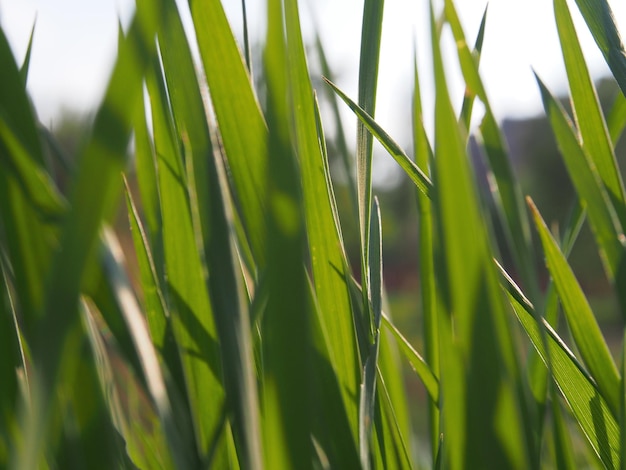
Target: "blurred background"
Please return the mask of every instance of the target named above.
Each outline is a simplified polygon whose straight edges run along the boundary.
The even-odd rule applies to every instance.
[[[566,79],[550,2],[543,0],[494,0],[489,3],[485,41],[481,61],[481,72],[494,110],[510,148],[510,156],[525,193],[532,196],[547,222],[557,231],[572,204],[574,193],[543,112],[533,69],[568,108]],[[115,57],[118,26],[127,27],[134,10],[133,0],[55,0],[0,0],[0,23],[19,63],[24,59],[32,29],[35,25],[28,88],[41,122],[55,134],[68,155],[74,155],[90,125],[90,117],[101,98]],[[413,66],[417,56],[427,131],[432,134],[434,97],[430,61],[427,0],[386,0],[385,6],[376,119],[410,155],[412,150],[411,103],[413,88]],[[375,146],[374,185],[381,204],[383,223],[384,276],[391,312],[398,326],[421,351],[417,243],[418,224],[413,185],[380,146]],[[362,0],[310,0],[301,2],[304,33],[309,46],[309,63],[326,119],[332,119],[328,91],[321,82],[320,58],[313,45],[319,33],[335,81],[350,97],[357,97]],[[620,321],[611,290],[603,273],[592,236],[585,226],[570,260],[611,345],[617,345],[610,335]],[[575,7],[571,5],[576,25],[605,112],[609,110],[617,91],[602,58]],[[352,218],[345,173],[338,161],[331,161],[349,255],[358,277],[358,234]],[[468,40],[473,42],[487,4],[486,0],[462,0],[456,3]],[[246,1],[251,47],[260,50],[265,33],[263,0]],[[449,31],[444,32],[444,50],[451,79],[449,86],[459,108],[464,90]],[[242,7],[240,0],[222,1],[237,37],[243,42]],[[345,106],[340,108],[348,149],[354,152],[357,120]],[[486,205],[490,204],[485,174],[480,174],[482,156],[478,143],[471,139],[471,152]],[[626,1],[609,0],[621,31],[626,32]],[[626,143],[618,144],[617,155],[622,168],[626,168]],[[336,152],[338,135],[329,134],[331,159]],[[409,373],[409,387],[422,394],[417,378]],[[117,228],[123,233],[128,224],[121,209]],[[473,131],[482,113],[478,104],[474,113]],[[507,251],[501,246],[503,261],[507,264]],[[535,263],[545,273],[540,255]]]

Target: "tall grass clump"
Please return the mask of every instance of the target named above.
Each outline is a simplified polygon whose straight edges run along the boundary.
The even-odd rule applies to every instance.
[[[267,35],[260,58],[252,58],[247,40],[241,48],[218,0],[189,1],[194,35],[185,29],[175,0],[138,0],[130,28],[119,33],[119,51],[109,83],[84,146],[68,159],[38,121],[26,91],[32,40],[24,63],[17,65],[3,32],[0,37],[0,468],[240,468],[244,469],[371,468],[626,468],[626,397],[624,353],[612,356],[593,310],[567,259],[586,221],[622,315],[626,314],[626,195],[614,148],[626,125],[626,55],[607,1],[575,1],[621,90],[610,113],[604,116],[583,57],[566,0],[552,1],[569,84],[571,116],[537,76],[546,113],[576,193],[570,219],[556,231],[547,226],[532,200],[523,194],[478,69],[487,16],[471,49],[452,0],[429,6],[433,69],[415,71],[413,118],[414,155],[408,155],[374,119],[384,2],[364,1],[358,93],[355,101],[334,85],[319,42],[317,47],[326,78],[323,89],[313,89],[296,0],[267,0]],[[422,313],[420,354],[398,329],[384,299],[381,209],[372,189],[372,141],[377,138],[413,184],[419,220],[420,293],[413,298]],[[344,102],[358,117],[355,156],[344,143],[330,156],[317,94],[330,92],[335,115]],[[495,212],[486,207],[469,154],[468,129],[477,99],[485,110],[476,132],[485,160]],[[466,90],[460,113],[453,107],[440,46],[442,34],[453,35]],[[112,223],[120,202],[126,207],[137,271],[131,276]],[[349,207],[339,212],[328,159],[339,158],[357,177],[347,183]],[[420,81],[425,72],[435,75],[434,133],[430,137],[424,128]],[[425,401],[406,393],[401,368],[409,363],[426,390]],[[358,227],[359,264],[349,264],[343,227]],[[409,410],[428,421],[428,433],[415,433]],[[534,261],[541,252],[550,275],[546,286]],[[58,189],[59,167],[70,182],[68,191]],[[261,64],[256,85],[252,78],[251,64]],[[344,135],[339,119],[332,135]]]

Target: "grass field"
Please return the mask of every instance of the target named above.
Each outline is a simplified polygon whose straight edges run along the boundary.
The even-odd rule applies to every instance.
[[[0,468],[84,468],[401,469],[626,468],[626,396],[623,330],[618,332],[619,353],[611,354],[596,317],[567,260],[582,225],[588,224],[623,319],[626,312],[626,193],[613,150],[626,125],[626,54],[607,2],[553,0],[554,13],[568,78],[573,120],[537,76],[546,113],[576,193],[567,222],[556,232],[549,229],[531,199],[523,195],[478,70],[486,15],[477,38],[466,38],[452,0],[430,8],[432,69],[414,71],[413,154],[409,155],[374,120],[383,1],[364,1],[358,96],[350,97],[332,83],[332,71],[325,69],[324,89],[314,89],[302,34],[297,0],[267,0],[267,36],[260,57],[251,57],[249,44],[238,44],[219,0],[189,1],[196,45],[190,44],[175,0],[138,0],[135,16],[126,32],[120,30],[118,54],[108,87],[89,134],[76,155],[64,155],[50,132],[38,122],[26,91],[31,48],[22,64],[16,63],[4,34],[0,35]],[[395,325],[384,288],[380,206],[372,188],[372,144],[377,138],[413,184],[418,214],[419,292],[409,301],[419,309],[419,341],[412,345]],[[579,8],[620,89],[610,113],[603,114],[578,41],[569,8]],[[495,212],[488,209],[479,191],[467,143],[475,100],[482,103],[477,137],[486,160]],[[453,108],[440,48],[442,34],[453,36],[467,90],[460,113]],[[325,134],[343,135],[339,118],[331,133],[321,118],[347,105],[359,120],[354,155],[341,144],[329,155]],[[430,137],[424,129],[419,77],[432,73],[436,84],[435,131]],[[135,259],[126,261],[111,225],[120,203],[126,207]],[[328,159],[338,159],[354,176],[342,190],[349,207],[338,210]],[[360,248],[355,270],[347,258],[343,227],[358,227]],[[512,266],[504,270],[493,227],[501,227]],[[321,114],[316,95],[331,91],[335,106]],[[551,278],[546,287],[534,262],[541,252]],[[248,67],[262,63],[255,82]],[[61,192],[58,173],[70,182]]]

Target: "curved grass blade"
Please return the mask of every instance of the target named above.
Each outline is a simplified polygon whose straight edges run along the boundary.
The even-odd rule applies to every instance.
[[[384,312],[382,315],[383,322],[388,329],[394,336],[401,351],[412,367],[418,375],[423,383],[433,403],[438,404],[439,398],[439,384],[438,380],[431,370],[429,366],[408,341],[393,324]]]
[[[421,192],[432,199],[432,184],[430,180],[416,164],[411,160],[397,143],[375,122],[373,118],[355,103],[336,86],[325,78],[326,83],[331,87],[366,126],[371,133],[376,137],[383,146],[398,163]]]
[[[596,167],[585,149],[577,140],[575,131],[569,120],[565,111],[555,98],[549,92],[541,80],[537,77],[545,109],[556,137],[558,145],[572,181],[581,200],[587,211],[590,223],[598,245],[600,255],[608,277],[612,281],[618,286],[624,285],[621,272],[625,251],[621,241],[624,237],[612,205],[601,181]],[[618,297],[624,298],[618,291]]]
[[[561,393],[577,422],[594,451],[600,458],[606,467],[612,469],[619,468],[620,430],[611,409],[599,391],[596,383],[578,362],[573,354],[548,323],[544,321],[542,326],[548,334],[548,345],[554,378]],[[523,295],[519,289],[509,278],[508,287],[508,297],[516,315],[543,361],[547,365],[547,358],[540,331],[533,312],[533,306]]]
[[[535,220],[535,224],[540,235],[546,258],[546,262],[558,292],[569,327],[577,347],[592,376],[598,385],[598,389],[615,417],[619,409],[619,388],[620,377],[592,311],[572,271],[533,203],[527,199]]]
[[[618,83],[623,93],[626,94],[626,53],[615,20],[613,13],[607,0],[599,0],[595,1],[587,0],[576,0],[576,3],[584,19],[607,63]]]
[[[590,77],[567,4],[565,0],[553,0],[556,21],[569,83],[575,120],[579,133],[579,138],[582,147],[593,160],[602,181],[605,186],[623,231],[626,227],[626,200],[622,178],[617,165],[615,155],[604,119],[595,88]]]

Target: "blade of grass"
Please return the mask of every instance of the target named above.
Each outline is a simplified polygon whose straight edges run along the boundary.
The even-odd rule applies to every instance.
[[[626,225],[626,205],[623,181],[617,165],[615,156],[608,131],[604,120],[595,88],[593,84],[583,55],[569,10],[565,0],[554,0],[554,11],[571,93],[572,103],[575,120],[579,133],[579,139],[583,148],[593,160],[602,181],[605,186],[623,230]]]
[[[535,224],[540,235],[546,258],[546,263],[556,286],[570,330],[579,351],[592,376],[598,385],[598,389],[615,416],[619,409],[619,385],[620,377],[592,311],[572,271],[533,203],[529,198],[528,202],[535,220]]]
[[[413,436],[409,410],[409,397],[406,393],[401,352],[393,335],[385,328],[381,333],[382,337],[380,347],[377,376],[377,385],[380,414],[383,420],[383,427],[389,430],[385,432],[390,436],[388,440],[394,451],[395,458],[400,464],[401,468],[412,468],[412,460],[407,450]],[[389,312],[389,307],[386,301],[386,293],[383,291],[384,307]],[[382,383],[384,389],[380,388]]]
[[[268,103],[267,118],[269,130],[267,181],[268,220],[267,247],[268,300],[262,327],[263,363],[263,386],[264,412],[263,431],[266,467],[274,469],[301,468],[311,470],[315,456],[312,440],[314,399],[311,388],[315,382],[312,367],[313,323],[311,305],[308,298],[307,277],[303,263],[304,235],[304,213],[307,209],[304,204],[295,151],[301,151],[306,141],[302,142],[302,117],[290,110],[290,104],[302,106],[303,102],[296,90],[291,90],[291,74],[306,74],[306,68],[299,62],[304,59],[301,44],[297,6],[294,2],[268,1],[268,46],[265,51],[265,71],[268,78]],[[290,40],[295,41],[290,52],[283,31],[285,24]],[[311,107],[312,92],[303,101]],[[297,140],[293,139],[289,129],[297,130]],[[300,154],[302,165],[307,161]],[[312,112],[308,117],[315,119]]]
[[[162,359],[173,379],[168,385],[169,389],[176,386],[177,390],[176,398],[184,400],[183,410],[176,411],[175,415],[183,424],[178,426],[183,433],[188,431],[187,427],[191,421],[189,413],[189,405],[180,387],[184,385],[184,375],[176,342],[172,329],[171,316],[158,277],[153,255],[130,191],[126,183],[126,197],[131,230],[139,271],[139,277],[143,295],[144,312],[153,345]],[[182,440],[188,443],[191,439],[188,434],[182,434],[186,437]],[[177,402],[173,401],[172,405],[175,406]]]
[[[400,469],[412,469],[413,467],[406,443],[405,437],[399,424],[398,414],[394,408],[392,399],[380,370],[379,369],[377,375],[378,401],[378,410],[377,417],[381,423],[379,427],[381,430],[380,434],[385,443],[384,468],[389,469],[397,468]],[[381,345],[384,350],[385,346]]]
[[[173,329],[181,358],[196,440],[196,444],[201,460],[209,457],[210,438],[215,435],[220,421],[219,411],[214,404],[223,400],[224,392],[221,382],[222,370],[213,310],[206,287],[201,257],[196,242],[191,212],[186,175],[176,138],[165,85],[159,64],[155,61],[152,71],[147,77],[151,104],[153,128],[157,160],[163,228],[164,259],[167,272],[167,285],[166,294],[173,323]],[[227,465],[228,459],[223,440],[214,457],[217,465]],[[213,397],[211,401],[206,400],[206,396]]]
[[[45,164],[32,110],[26,93],[25,86],[4,33],[0,28],[0,81],[3,85],[0,89],[0,223],[3,233],[3,245],[14,279],[13,284],[17,304],[19,305],[25,336],[31,341],[36,330],[36,323],[41,317],[40,309],[43,303],[45,276],[49,268],[52,243],[56,235],[44,219],[50,216],[51,221],[62,213],[62,206],[42,169]]]
[[[358,387],[360,366],[354,330],[356,320],[351,306],[347,281],[349,274],[339,223],[330,190],[331,186],[321,148],[314,94],[311,85],[300,26],[298,9],[296,1],[287,1],[285,5],[287,67],[291,102],[291,119],[294,124],[294,142],[300,163],[306,225],[316,297],[322,314],[323,327],[328,335],[328,346],[335,372],[338,376],[355,443],[357,442],[357,410],[355,398],[358,394]]]
[[[437,320],[437,286],[434,259],[434,228],[432,210],[432,204],[429,198],[420,191],[416,191],[416,195],[419,218],[419,268],[423,332],[424,356],[435,378],[439,376],[439,336]],[[414,79],[415,83],[413,99],[413,126],[414,158],[416,163],[425,175],[431,176],[430,169],[433,157],[432,149],[425,130],[419,73],[417,65],[417,56],[414,60]],[[437,455],[440,437],[439,428],[440,417],[439,412],[439,395],[437,382],[437,393],[433,395],[434,389],[430,389],[428,407],[430,439],[431,451],[433,466]]]
[[[370,246],[370,267],[369,272],[371,284],[371,295],[370,299],[373,316],[374,336],[365,363],[363,373],[363,381],[361,385],[359,407],[359,437],[361,465],[366,469],[371,468],[370,451],[371,428],[375,420],[374,412],[376,401],[376,380],[380,342],[380,326],[382,315],[382,240],[380,216],[380,210],[377,198],[374,198],[369,240]],[[380,448],[373,447],[374,454],[381,452]],[[379,439],[381,438],[379,431]]]
[[[476,96],[468,87],[466,90],[460,113],[461,120],[464,124],[465,128],[469,129],[471,123],[471,119],[474,101]],[[479,64],[483,45],[488,8],[489,4],[488,3],[485,7],[474,46],[473,54],[476,64]]]
[[[607,117],[607,125],[612,144],[616,146],[626,126],[626,99],[623,93],[618,92]]]
[[[394,325],[384,312],[382,313],[383,322],[389,331],[393,334],[401,351],[412,367],[418,375],[423,383],[428,393],[431,400],[437,405],[439,397],[439,385],[438,380],[429,366],[408,341]]]
[[[421,191],[430,198],[432,195],[432,184],[430,180],[418,166],[411,160],[397,143],[374,121],[372,117],[368,114],[332,83],[325,78],[326,83],[334,90],[366,126],[369,131],[376,137],[383,146],[398,163],[417,187]]]
[[[612,205],[601,181],[597,169],[585,148],[578,143],[576,133],[571,124],[564,109],[550,93],[542,82],[537,78],[545,108],[570,177],[583,204],[586,208],[590,222],[608,278],[618,286],[624,285],[623,271],[624,247],[621,241],[624,237]],[[617,289],[619,298],[626,306],[626,298]]]
[[[334,128],[335,132],[335,145],[339,155],[349,190],[349,199],[351,204],[350,211],[354,216],[355,221],[358,219],[358,201],[357,190],[353,170],[352,157],[348,148],[344,128],[339,109],[337,94],[327,88],[324,88],[325,94],[330,102],[331,110],[335,124]],[[334,77],[327,59],[326,55],[319,32],[319,28],[316,26],[315,44],[320,63],[320,67],[322,72],[322,76],[334,82]]]
[[[249,75],[222,7],[219,0],[195,1],[190,0],[189,3],[201,58],[227,159],[236,190],[237,202],[240,207],[244,226],[257,264],[263,267],[265,260],[265,244],[262,238],[265,233],[265,178],[268,163],[267,148],[267,127],[254,93]]]
[[[118,241],[109,231],[104,232],[105,249],[104,253],[105,267],[108,276],[111,280],[116,299],[120,305],[125,322],[140,360],[143,374],[146,380],[148,391],[158,414],[160,423],[169,445],[168,453],[170,453],[179,468],[190,467],[188,453],[183,453],[183,445],[180,439],[180,432],[176,427],[172,410],[156,352],[152,343],[145,320],[134,296],[130,282],[122,268],[123,253]]]
[[[548,344],[554,378],[559,389],[588,442],[607,468],[618,468],[620,439],[619,428],[607,402],[600,393],[596,383],[579,363],[573,354],[548,323],[544,321],[543,327],[548,334],[549,340]],[[542,343],[540,331],[532,311],[533,307],[511,280],[509,284],[508,297],[517,317],[531,340],[532,344],[547,365],[546,351]]]
[[[4,263],[0,262],[0,358],[0,382],[2,386],[0,390],[0,465],[8,467],[9,461],[9,452],[16,438],[17,424],[17,417],[16,412],[19,401],[19,392],[18,371],[26,373],[20,344],[19,331],[7,276],[5,272]]]
[[[500,131],[478,69],[478,58],[472,54],[467,45],[464,34],[453,0],[445,0],[445,12],[446,18],[451,27],[456,43],[461,68],[470,94],[474,94],[478,96],[485,107],[485,115],[480,125],[480,129],[489,164],[496,183],[494,197],[500,218],[516,264],[524,282],[532,297],[537,297],[539,292],[532,259],[534,251],[532,245],[530,228],[522,195],[521,189],[515,178],[504,139]]]
[[[210,295],[215,314],[215,319],[220,343],[222,362],[229,366],[224,368],[224,383],[229,410],[235,416],[232,425],[240,463],[245,468],[260,468],[262,461],[258,398],[252,352],[252,343],[248,306],[235,243],[234,224],[234,209],[231,205],[227,179],[221,158],[215,159],[192,57],[180,18],[174,2],[170,2],[169,20],[162,32],[161,48],[165,75],[168,85],[174,118],[188,154],[185,159],[192,168],[189,180],[191,184],[190,200],[193,213],[198,215],[204,250],[208,263]]]
[[[369,324],[370,336],[373,336],[373,312],[368,304],[371,302],[369,252],[370,224],[372,204],[372,170],[373,138],[361,121],[357,121],[357,137],[356,158],[358,205],[360,229],[361,251],[361,276],[363,291],[365,311],[368,316],[364,321],[365,325]],[[358,104],[367,113],[373,117],[375,113],[376,97],[384,4],[384,0],[365,0],[363,10],[359,69]]]
[[[36,17],[32,26],[26,53],[21,67],[20,68],[20,75],[22,79],[24,84],[26,84],[28,76],[31,58],[34,34],[36,25]]]
[[[589,1],[591,0],[576,0],[576,3],[584,19],[607,63],[618,83],[623,93],[626,93],[626,53],[611,9],[609,3],[605,0]]]
[[[446,444],[443,465],[450,468],[527,468],[529,461],[534,461],[526,435],[522,413],[521,397],[518,393],[519,372],[510,331],[491,256],[487,231],[481,217],[477,194],[465,150],[466,139],[455,115],[446,85],[445,77],[431,3],[431,28],[436,90],[435,125],[435,165],[436,211],[439,222],[439,236],[441,243],[439,276],[444,288],[444,305],[440,317],[441,376],[442,430]]]
[[[126,150],[132,126],[132,119],[127,109],[133,109],[141,90],[142,73],[154,48],[152,39],[160,20],[157,4],[141,4],[130,27],[128,38],[121,43],[118,58],[102,105],[96,116],[92,137],[79,163],[71,198],[71,208],[63,226],[59,247],[55,254],[46,291],[43,320],[33,347],[34,374],[36,383],[33,387],[34,392],[31,397],[30,418],[26,417],[24,439],[14,461],[15,468],[32,468],[38,463],[45,444],[53,408],[54,393],[61,367],[65,359],[75,354],[76,343],[67,340],[66,335],[78,321],[77,309],[81,280],[89,260],[95,255],[98,229],[102,219],[112,207],[121,187],[120,173],[125,163]]]

